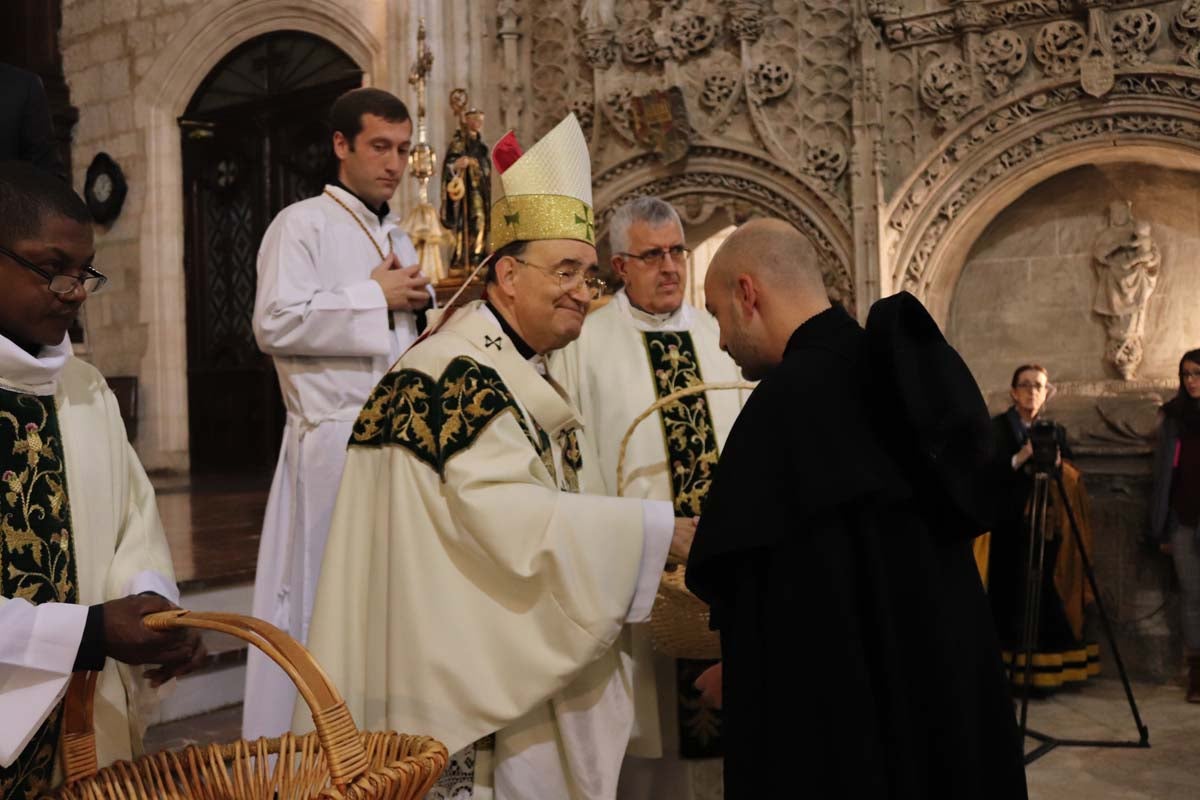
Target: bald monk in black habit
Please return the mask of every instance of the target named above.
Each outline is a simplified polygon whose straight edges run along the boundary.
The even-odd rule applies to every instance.
[[[907,293],[881,301],[872,310],[866,331],[840,307],[830,307],[812,244],[785,222],[762,220],[741,226],[717,252],[704,282],[708,308],[720,323],[721,345],[758,386],[735,423],[720,459],[688,563],[687,585],[710,606],[722,643],[726,798],[760,797],[1018,800],[1027,797],[1021,748],[986,599],[971,554],[969,541],[987,527],[988,500],[972,477],[986,465],[990,438],[987,409],[964,365],[920,304]]]

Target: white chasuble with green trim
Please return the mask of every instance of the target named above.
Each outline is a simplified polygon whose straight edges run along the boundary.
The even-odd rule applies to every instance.
[[[499,780],[505,764],[551,755],[552,768],[533,777],[563,785],[563,797],[611,797],[632,718],[632,701],[621,695],[620,661],[613,647],[638,597],[645,524],[643,501],[574,493],[578,485],[588,486],[589,455],[577,429],[581,421],[557,388],[524,359],[480,303],[464,305],[438,332],[407,352],[380,383],[358,419],[349,447],[319,585],[308,646],[339,688],[360,728],[433,735],[455,753],[495,733],[495,753],[488,758]],[[598,718],[589,712],[602,705],[602,737],[583,734]],[[312,729],[305,709],[297,708],[295,729]],[[488,778],[475,774],[477,798]]]

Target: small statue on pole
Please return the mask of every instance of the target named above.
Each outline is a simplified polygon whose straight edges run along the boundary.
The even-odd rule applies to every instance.
[[[447,149],[442,174],[443,191],[442,195],[441,222],[454,236],[451,263],[452,273],[475,266],[486,257],[491,203],[491,164],[488,145],[483,141],[484,112],[468,105],[467,91],[458,87],[450,94],[450,105],[460,123]]]
[[[418,182],[418,203],[401,226],[409,235],[417,252],[422,270],[435,285],[444,281],[448,276],[442,253],[442,245],[450,240],[450,235],[439,223],[437,211],[428,201],[428,181],[437,171],[437,155],[428,143],[426,103],[426,81],[432,67],[433,57],[426,44],[425,21],[419,21],[417,58],[410,72],[409,83],[416,89],[417,99],[416,141],[409,155],[409,172]]]

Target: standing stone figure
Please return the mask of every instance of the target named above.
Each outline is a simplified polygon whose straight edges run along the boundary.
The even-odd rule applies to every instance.
[[[462,122],[448,146],[444,162],[441,219],[443,225],[455,235],[451,267],[473,266],[485,258],[488,237],[491,185],[491,166],[488,147],[481,137],[485,114],[477,108],[470,108],[461,116]]]
[[[1093,311],[1105,318],[1107,336],[1106,359],[1112,363],[1126,380],[1134,378],[1143,356],[1143,338],[1147,305],[1158,281],[1161,259],[1160,249],[1152,239],[1149,223],[1134,221],[1129,201],[1117,201],[1111,204],[1109,226],[1099,234],[1093,249],[1098,279]]]

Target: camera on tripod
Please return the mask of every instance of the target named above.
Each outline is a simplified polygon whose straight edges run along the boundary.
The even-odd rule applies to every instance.
[[[1032,448],[1032,454],[1030,462],[1035,473],[1052,473],[1056,468],[1059,461],[1059,444],[1056,424],[1048,420],[1035,420],[1029,430],[1029,438]]]

